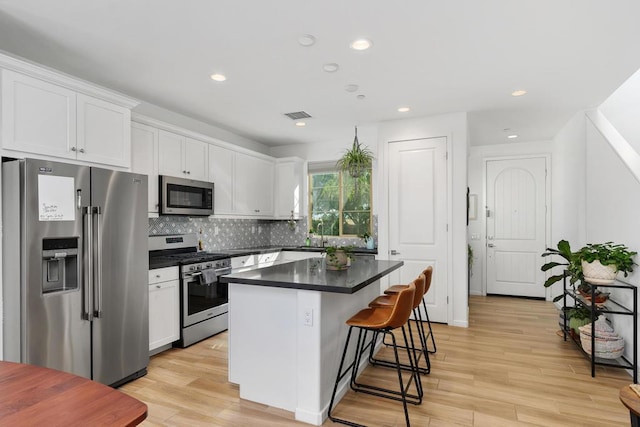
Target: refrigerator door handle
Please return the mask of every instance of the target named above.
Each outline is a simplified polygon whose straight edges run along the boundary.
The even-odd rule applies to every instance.
[[[94,314],[96,318],[102,317],[102,246],[101,211],[101,207],[94,207],[94,211],[96,219],[96,237],[97,235],[95,265],[96,274],[96,282],[95,297],[96,301]]]
[[[86,265],[84,271],[84,278],[83,285],[84,297],[83,318],[89,321],[93,321],[94,312],[92,307],[93,297],[93,259],[92,255],[93,237],[92,206],[88,206],[84,208],[83,214],[85,222],[84,247],[83,254],[83,259],[86,260]]]

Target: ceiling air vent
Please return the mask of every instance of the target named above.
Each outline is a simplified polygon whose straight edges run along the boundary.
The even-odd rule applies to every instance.
[[[293,120],[297,120],[302,119],[311,118],[311,117],[307,112],[303,111],[300,111],[296,112],[286,113],[285,116],[286,116]]]

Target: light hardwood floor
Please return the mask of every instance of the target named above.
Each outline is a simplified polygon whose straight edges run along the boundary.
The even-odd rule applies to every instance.
[[[552,303],[532,300],[498,297],[470,297],[470,328],[460,328],[434,324],[438,350],[432,361],[432,372],[424,379],[425,397],[422,405],[409,407],[412,426],[484,426],[488,427],[525,426],[629,426],[629,415],[618,399],[618,390],[633,380],[624,370],[598,367],[595,378],[591,378],[589,364],[572,342],[565,342],[558,335],[557,312]],[[185,349],[173,349],[152,357],[146,376],[122,387],[122,391],[147,403],[150,411],[144,426],[302,426],[307,424],[295,422],[292,413],[239,399],[237,386],[227,383],[227,334],[223,333]],[[366,395],[356,394],[350,391],[336,409],[335,415],[373,426],[404,426],[404,420],[401,403]],[[390,384],[397,380],[393,370],[369,367],[365,372],[366,377]],[[328,420],[324,425],[335,425]]]

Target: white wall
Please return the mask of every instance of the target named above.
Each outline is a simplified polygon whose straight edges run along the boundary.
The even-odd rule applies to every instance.
[[[466,159],[467,153],[467,113],[455,113],[421,118],[392,121],[358,127],[358,137],[361,144],[367,145],[375,154],[373,183],[374,187],[373,212],[378,214],[379,234],[378,251],[380,259],[387,259],[388,243],[383,232],[386,228],[388,212],[383,190],[383,169],[386,165],[384,157],[384,146],[388,141],[437,137],[442,136],[446,137],[449,151],[448,169],[450,185],[449,210],[449,226],[450,241],[448,258],[450,259],[448,275],[450,302],[449,323],[458,326],[468,326],[468,309],[466,245],[466,199],[467,171]],[[340,158],[344,150],[351,146],[353,139],[342,141],[329,141],[321,144],[280,146],[271,148],[270,155],[277,157],[297,156],[312,162],[334,161]]]
[[[351,148],[353,141],[353,135],[351,138],[338,141],[330,141],[314,144],[301,144],[271,147],[268,154],[277,158],[293,156],[304,159],[311,163],[318,162],[326,162],[333,163],[342,157],[345,150]],[[375,158],[373,165],[373,174],[372,178],[373,188],[372,202],[373,206],[373,213],[377,215],[380,200],[378,171],[380,163],[378,152],[378,126],[374,124],[358,126],[358,139],[361,145],[367,146],[374,154]],[[305,206],[303,211],[307,212],[308,208]]]
[[[586,129],[586,242],[597,243],[611,241],[624,244],[633,250],[640,251],[640,233],[638,233],[638,214],[640,210],[640,184],[612,148],[607,141],[591,122],[587,120]],[[608,316],[614,324],[614,329],[625,338],[626,346],[625,353],[629,358],[632,354],[633,325],[631,316]],[[620,290],[612,292],[612,296],[628,305],[632,304],[631,293]],[[625,278],[618,278],[640,287],[640,273],[636,271]],[[636,256],[636,262],[640,261]]]
[[[502,157],[507,158],[530,156],[551,156],[553,166],[553,143],[549,141],[540,141],[538,142],[530,142],[481,146],[474,146],[470,148],[468,162],[469,175],[468,182],[470,193],[477,195],[477,220],[469,220],[469,225],[467,230],[469,242],[474,252],[474,263],[470,280],[470,295],[484,295],[486,288],[485,266],[486,246],[486,217],[485,213],[486,197],[484,178],[485,159],[494,159]],[[552,166],[550,177],[554,178],[554,172]],[[472,236],[478,238],[472,240]]]
[[[143,102],[131,111],[135,114],[139,114],[181,127],[185,129],[218,139],[242,147],[265,154],[269,154],[269,147],[265,145],[247,138],[238,135],[232,132],[183,115],[143,101]]]
[[[448,197],[448,222],[449,226],[448,263],[447,277],[448,281],[449,309],[449,324],[466,327],[468,323],[467,261],[466,216],[467,158],[468,141],[467,113],[454,113],[414,119],[399,120],[380,123],[378,129],[378,162],[381,166],[379,173],[379,182],[383,182],[381,173],[387,166],[387,161],[384,157],[386,143],[394,141],[439,137],[446,137],[448,153],[447,167],[449,192]],[[388,253],[388,238],[384,232],[388,223],[388,208],[385,201],[382,197],[383,203],[379,204],[379,253],[382,258]]]

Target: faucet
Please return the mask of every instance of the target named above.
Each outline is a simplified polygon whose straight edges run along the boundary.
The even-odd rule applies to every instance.
[[[320,229],[321,231],[321,247],[324,248],[325,242],[328,243],[328,241],[325,241],[324,236],[324,225],[322,220],[320,220],[317,225]]]

